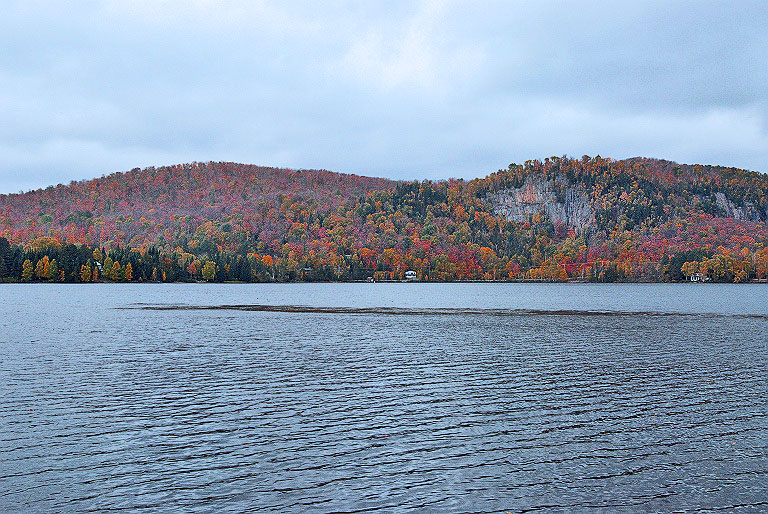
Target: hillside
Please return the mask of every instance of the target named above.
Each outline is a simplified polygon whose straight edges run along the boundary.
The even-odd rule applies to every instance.
[[[649,281],[682,280],[692,275],[716,281],[748,281],[768,277],[768,175],[731,168],[679,164],[667,161],[639,158],[620,161],[586,156],[581,159],[557,158],[514,164],[482,179],[406,182],[313,170],[287,170],[229,163],[197,163],[132,171],[20,194],[0,195],[0,277],[8,280],[234,280],[255,281],[399,279],[413,269],[421,280],[554,280]]]

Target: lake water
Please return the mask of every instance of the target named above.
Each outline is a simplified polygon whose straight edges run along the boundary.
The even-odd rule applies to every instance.
[[[741,508],[745,511],[768,511],[768,285],[413,284],[167,285],[2,285],[0,298],[0,511],[77,511],[123,509],[155,511],[364,511],[368,510],[471,511],[581,510],[642,511]]]

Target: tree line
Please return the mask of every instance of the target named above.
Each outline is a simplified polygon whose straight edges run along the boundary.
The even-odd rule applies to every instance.
[[[56,282],[79,283],[106,282],[275,282],[320,281],[404,280],[406,271],[415,271],[420,281],[539,281],[558,282],[571,281],[612,282],[645,280],[649,272],[638,276],[626,262],[598,258],[594,262],[577,265],[567,254],[559,253],[535,267],[522,268],[519,262],[497,254],[489,247],[467,248],[465,254],[436,255],[424,259],[392,250],[379,255],[366,248],[352,254],[340,255],[328,262],[297,254],[288,244],[282,255],[236,254],[221,251],[202,257],[182,251],[164,253],[152,248],[146,250],[126,248],[106,249],[84,245],[58,244],[54,241],[39,241],[27,247],[12,244],[0,236],[0,282]],[[721,247],[716,253],[702,249],[683,251],[652,264],[654,281],[688,281],[695,275],[702,280],[718,282],[743,282],[768,279],[768,247],[755,252],[733,252]]]
[[[395,181],[313,170],[283,170],[230,163],[197,163],[132,171],[16,195],[0,195],[0,236],[5,239],[0,275],[3,280],[84,282],[105,281],[254,281],[399,280],[410,270],[421,280],[676,281],[697,278],[726,282],[766,279],[765,249],[768,245],[768,177],[753,172],[712,166],[684,165],[650,159],[615,160],[585,156],[580,159],[557,157],[515,164],[479,180]],[[541,210],[519,218],[504,217],[494,202],[494,192],[523,190],[532,182],[544,184],[557,205],[566,206],[575,186],[587,200],[592,217],[585,226],[574,226]]]

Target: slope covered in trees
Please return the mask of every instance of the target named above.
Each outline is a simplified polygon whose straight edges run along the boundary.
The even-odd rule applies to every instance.
[[[405,182],[312,170],[287,170],[228,163],[197,163],[132,171],[25,193],[0,196],[0,278],[7,280],[72,281],[229,280],[256,281],[400,279],[411,269],[422,280],[519,280],[670,281],[692,277],[717,281],[748,281],[768,278],[768,175],[736,169],[639,158],[621,161],[584,157],[580,159],[558,158],[514,164],[483,179]]]

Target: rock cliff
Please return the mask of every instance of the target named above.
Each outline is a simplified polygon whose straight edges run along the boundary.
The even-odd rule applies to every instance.
[[[715,195],[716,204],[726,217],[731,217],[738,220],[763,221],[768,217],[768,208],[764,214],[751,202],[746,201],[741,205],[737,205],[732,201],[722,192],[717,192]]]
[[[525,221],[535,214],[540,213],[554,223],[558,221],[578,231],[583,231],[589,228],[594,221],[594,213],[590,205],[585,188],[581,184],[573,185],[568,183],[564,178],[553,181],[548,181],[538,177],[528,176],[522,187],[506,189],[489,194],[487,198],[491,202],[495,214],[511,221]],[[559,198],[556,191],[564,191]]]

